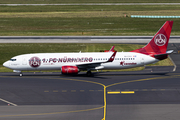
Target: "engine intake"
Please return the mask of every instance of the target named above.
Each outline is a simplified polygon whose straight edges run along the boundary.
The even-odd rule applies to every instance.
[[[78,74],[79,70],[77,66],[62,66],[61,70],[62,74]]]

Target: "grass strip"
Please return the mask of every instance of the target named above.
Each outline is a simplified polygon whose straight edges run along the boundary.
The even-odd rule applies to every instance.
[[[0,3],[3,4],[50,4],[65,3],[179,3],[179,1],[175,0],[170,0],[172,1],[167,0],[163,0],[159,1],[155,0],[90,0],[92,1],[86,0],[64,0],[66,1],[62,0],[0,0]]]
[[[22,18],[15,17],[13,18],[1,18],[0,21],[0,35],[3,36],[69,36],[73,35],[74,36],[78,36],[82,35],[82,31],[84,36],[107,36],[111,35],[115,36],[128,35],[146,35],[144,36],[150,35],[154,35],[164,23],[165,21],[169,20],[173,20],[174,22],[171,35],[180,35],[180,24],[179,19],[145,19],[134,18],[112,17],[102,17],[78,18],[66,18],[56,17],[52,18],[48,17],[42,18]]]
[[[171,15],[179,15],[180,11],[179,9],[180,5],[171,5],[173,6],[165,5],[152,5],[154,6],[149,5],[141,6],[137,5],[129,6],[96,6],[90,5],[92,6],[0,6],[0,36],[71,36],[71,35],[75,36],[79,35],[92,36],[97,36],[99,35],[104,36],[115,35],[113,36],[120,35],[154,35],[156,32],[162,25],[165,21],[169,20],[173,20],[174,24],[171,35],[180,35],[180,24],[179,19],[143,19],[136,18],[124,17],[125,13],[127,16],[134,15],[164,15],[162,16]]]
[[[63,6],[1,6],[0,8],[0,12],[3,13],[18,13],[37,12],[71,12],[80,12],[95,11],[99,12],[108,11],[128,11],[126,12],[132,11],[143,12],[143,11],[147,12],[154,11],[151,13],[156,12],[166,10],[169,12],[173,13],[173,11],[178,11],[180,5],[135,5],[131,6],[127,5],[120,6],[112,5],[111,6],[101,5],[96,6],[94,5],[87,5],[89,6],[83,5],[79,5],[75,6],[71,5],[67,5]],[[167,14],[162,12],[161,14]]]

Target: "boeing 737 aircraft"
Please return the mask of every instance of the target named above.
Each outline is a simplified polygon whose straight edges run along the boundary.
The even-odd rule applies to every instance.
[[[22,72],[20,71],[37,70],[61,70],[62,75],[63,74],[79,74],[77,73],[83,70],[87,71],[87,75],[91,75],[91,71],[93,70],[112,69],[120,69],[136,67],[141,66],[148,64],[154,63],[167,58],[169,54],[170,54],[174,51],[173,50],[167,51],[166,52],[168,44],[173,23],[173,21],[166,21],[165,23],[155,35],[152,39],[145,47],[128,52],[120,52],[114,51],[114,46],[108,51],[110,52],[102,52],[80,53],[82,52],[76,53],[45,53],[25,54],[16,56],[5,62],[3,65],[4,66],[11,69],[15,72],[19,72],[21,77],[22,76]]]

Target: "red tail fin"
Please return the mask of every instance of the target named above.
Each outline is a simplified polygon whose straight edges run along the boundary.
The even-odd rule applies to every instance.
[[[166,21],[165,23],[155,35],[152,39],[145,47],[131,51],[132,52],[136,52],[145,54],[150,55],[151,55],[166,53],[167,48],[170,36],[171,31],[172,29],[173,21]]]

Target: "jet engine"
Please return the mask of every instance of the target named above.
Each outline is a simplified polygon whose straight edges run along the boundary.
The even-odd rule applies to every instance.
[[[62,66],[61,70],[62,74],[78,74],[79,70],[77,66]]]

